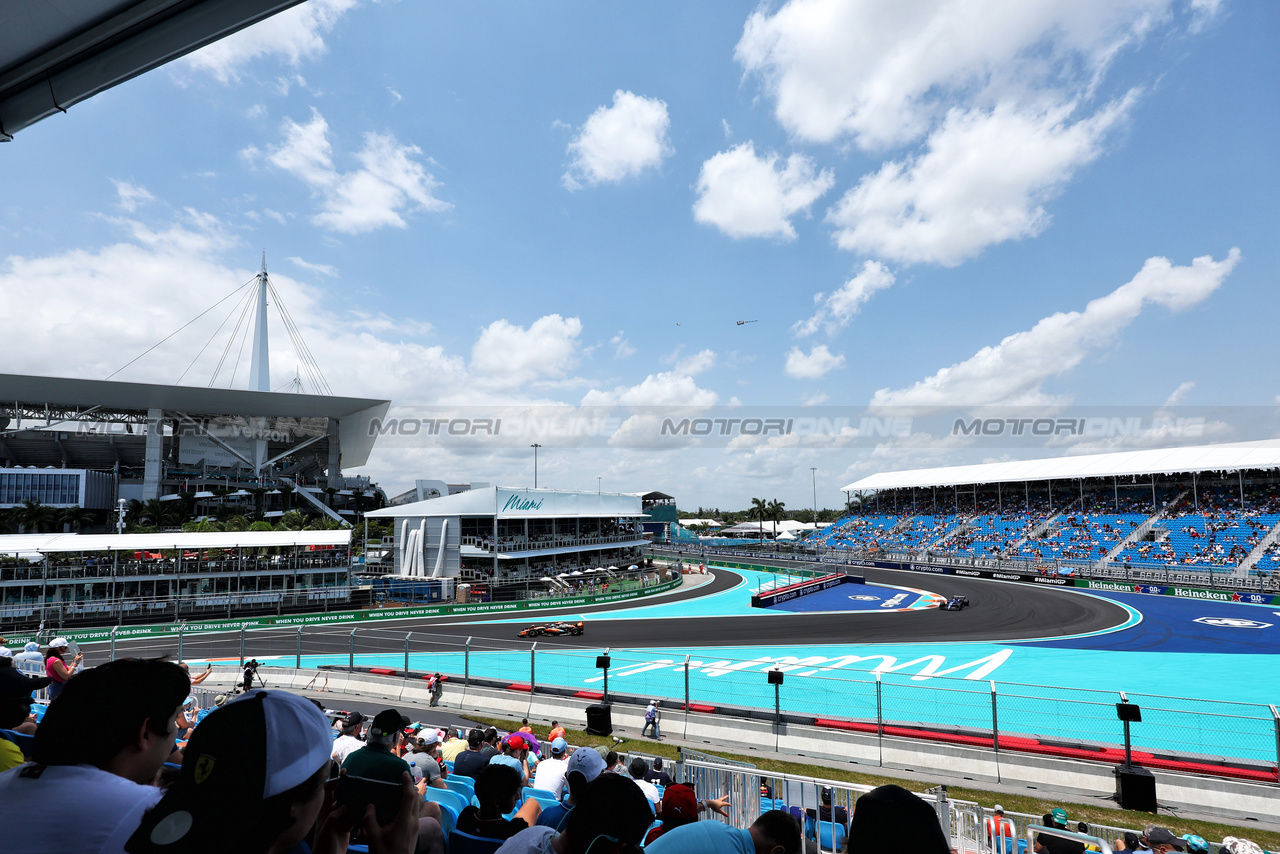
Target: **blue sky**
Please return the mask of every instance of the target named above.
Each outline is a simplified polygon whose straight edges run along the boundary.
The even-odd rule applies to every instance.
[[[313,0],[36,125],[0,149],[0,298],[15,329],[3,370],[103,378],[250,278],[264,248],[275,280],[335,393],[388,397],[400,406],[603,405],[777,408],[895,406],[1247,406],[1276,407],[1277,139],[1280,12],[1273,4],[1204,0],[904,3],[809,0],[770,4],[459,4]],[[922,436],[872,449],[853,443],[738,442],[733,448],[544,447],[539,483],[567,488],[665,489],[687,506],[742,507],[761,494],[808,507],[814,465],[821,505],[836,506],[841,485],[874,470],[1003,457],[1010,452]],[[523,485],[532,478],[528,448],[427,446],[380,448],[365,470],[393,490],[419,476]],[[215,311],[117,378],[207,385],[233,321],[213,336],[226,311]],[[286,384],[298,360],[282,327],[273,329],[273,385]],[[1213,440],[1261,438],[1222,428]]]

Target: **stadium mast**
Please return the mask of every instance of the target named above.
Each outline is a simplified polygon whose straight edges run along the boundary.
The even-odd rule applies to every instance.
[[[257,304],[251,360],[249,385],[251,390],[262,391],[271,391],[269,362],[267,308],[268,277],[264,250],[262,254],[262,263],[257,286]]]

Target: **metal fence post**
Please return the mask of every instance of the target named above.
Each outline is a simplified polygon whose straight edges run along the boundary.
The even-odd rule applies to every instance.
[[[993,749],[998,752],[1000,748],[999,743],[998,718],[997,709],[997,690],[994,680],[990,680],[991,709],[992,721]]]
[[[470,647],[472,639],[469,635],[466,641],[464,653],[464,688],[469,688],[469,665]]]
[[[118,626],[112,628],[110,634],[110,660],[114,661],[116,657],[116,637]]]
[[[684,665],[684,708],[687,716],[690,710],[690,687],[689,664],[691,656],[686,654]]]
[[[409,672],[410,640],[412,636],[412,632],[408,632],[405,638],[404,661],[404,675],[407,680]]]
[[[1275,731],[1277,764],[1278,770],[1278,782],[1280,782],[1280,714],[1275,705],[1270,705],[1269,707],[1273,715],[1273,719]]]
[[[881,674],[877,672],[875,676],[876,708],[877,732],[879,736],[882,740],[884,732],[884,725],[882,711],[882,691]]]
[[[243,667],[245,659],[246,633],[246,627],[242,624],[240,631],[240,648],[239,652],[240,662],[240,667]]]
[[[177,631],[178,637],[178,660],[183,661],[183,633],[185,628],[185,624],[180,624]]]
[[[303,627],[299,626],[297,630],[297,637],[296,660],[295,665],[297,670],[301,668],[303,633]]]
[[[350,634],[349,651],[349,672],[354,671],[354,659],[357,629],[353,628]]]
[[[534,642],[530,650],[530,694],[536,693],[536,666],[535,668],[537,642]]]

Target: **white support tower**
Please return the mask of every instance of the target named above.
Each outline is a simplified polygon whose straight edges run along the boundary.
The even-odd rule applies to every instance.
[[[250,372],[250,390],[263,391],[271,391],[269,362],[267,302],[268,279],[264,251],[262,257],[262,265],[258,278],[257,302]]]

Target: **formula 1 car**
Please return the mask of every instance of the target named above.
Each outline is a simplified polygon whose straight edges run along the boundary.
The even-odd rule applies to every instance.
[[[566,622],[560,621],[530,626],[522,630],[518,635],[523,638],[545,636],[564,636],[573,635],[578,636],[584,633],[584,622]]]
[[[968,596],[953,596],[939,606],[940,610],[958,611],[969,605]]]

